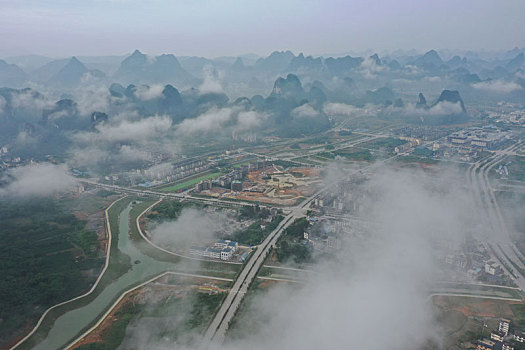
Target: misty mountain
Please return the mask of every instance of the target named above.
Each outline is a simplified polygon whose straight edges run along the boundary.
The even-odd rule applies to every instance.
[[[427,102],[425,96],[424,97],[423,93],[419,93],[417,102],[416,103],[416,108],[427,108]]]
[[[365,101],[370,103],[377,104],[386,104],[389,100],[391,104],[393,99],[394,101],[395,95],[391,88],[386,87],[382,87],[375,90],[367,90],[365,94]]]
[[[383,64],[377,53],[376,53],[372,55],[368,58],[371,59],[376,65],[381,66]]]
[[[230,69],[233,71],[239,72],[245,70],[246,67],[245,66],[241,57],[237,57],[237,58],[233,64],[231,65]]]
[[[184,69],[192,75],[196,77],[202,78],[203,74],[204,68],[208,66],[213,67],[217,66],[217,61],[202,57],[179,57],[179,61],[183,69]]]
[[[459,103],[460,104],[462,113],[466,113],[466,109],[463,101],[459,93],[459,91],[455,90],[443,90],[441,94],[434,104],[433,103],[433,107],[442,102],[447,102],[455,104]]]
[[[387,65],[391,71],[395,71],[400,70],[402,67],[400,63],[395,59],[394,59],[387,63]]]
[[[346,75],[355,68],[359,67],[363,60],[363,59],[359,57],[343,56],[345,57],[335,58],[330,57],[325,59],[325,64],[328,71],[332,74],[336,76]]]
[[[525,67],[525,55],[522,51],[522,53],[520,53],[506,64],[505,67],[506,71],[514,72],[519,69],[524,69]]]
[[[426,70],[435,70],[441,67],[444,63],[440,56],[439,55],[435,50],[430,50],[423,55],[416,59],[412,64],[416,66],[420,67]]]
[[[299,79],[296,75],[292,74],[288,74],[286,78],[279,77],[275,82],[270,96],[283,98],[292,99],[298,102],[305,97],[305,93],[301,83]]]
[[[28,73],[33,71],[54,60],[51,58],[39,55],[25,55],[23,56],[17,56],[9,57],[5,59],[7,63],[15,64]]]
[[[305,57],[302,52],[298,56],[293,58],[290,62],[286,70],[286,71],[291,72],[302,73],[313,72],[317,72],[321,71],[324,67],[322,59],[319,57],[315,58],[311,56]]]
[[[91,70],[87,69],[83,63],[79,61],[76,57],[72,57],[64,67],[63,67],[48,80],[48,83],[60,87],[73,87],[78,85],[85,78],[89,75],[95,78],[102,78],[106,75],[104,73],[98,70]]]
[[[466,58],[461,58],[461,57],[456,55],[446,62],[446,65],[451,68],[454,69],[462,67],[466,67],[468,62]]]
[[[15,64],[9,64],[5,61],[0,59],[0,84],[5,85],[18,85],[22,83],[27,80],[27,76],[25,72]]]
[[[267,71],[265,72],[276,74],[284,71],[295,57],[291,51],[276,51],[271,53],[268,57],[264,58],[260,58],[256,63],[255,68],[261,71]]]
[[[54,60],[47,63],[35,70],[30,73],[30,77],[32,81],[41,82],[47,82],[62,69],[69,63],[69,59],[61,59],[57,60]]]
[[[183,87],[188,86],[197,85],[197,79],[187,72],[181,65],[175,56],[171,54],[165,54],[150,58],[136,49],[131,55],[122,61],[114,77],[118,80],[125,83],[143,84],[160,83],[168,83]]]

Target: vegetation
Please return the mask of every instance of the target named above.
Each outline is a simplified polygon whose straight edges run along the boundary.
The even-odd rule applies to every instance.
[[[91,343],[74,348],[80,350],[113,350],[118,348],[124,340],[127,328],[130,324],[139,322],[142,317],[155,318],[172,318],[174,314],[184,314],[184,317],[177,317],[184,321],[178,322],[165,322],[166,326],[161,329],[152,330],[151,338],[171,339],[175,344],[188,341],[188,334],[197,334],[203,330],[208,324],[227,293],[210,294],[198,293],[189,297],[190,301],[184,300],[187,298],[174,298],[170,296],[164,298],[153,305],[149,304],[136,303],[130,298],[120,305],[114,316],[115,321],[107,328],[102,331],[100,337],[102,342]]]
[[[52,199],[33,199],[16,201],[0,200],[0,238],[3,243],[0,246],[0,269],[3,274],[0,284],[0,344],[4,344],[31,320],[38,318],[48,307],[80,294],[86,290],[96,277],[104,261],[104,257],[99,252],[96,232],[86,230],[86,222],[78,219],[69,211]]]
[[[283,218],[280,214],[278,216],[264,226],[264,228],[260,228],[263,223],[262,218],[257,220],[247,228],[243,230],[238,231],[231,235],[231,239],[245,244],[252,245],[257,245],[261,243],[267,235],[275,229]]]
[[[511,161],[507,166],[509,173],[509,179],[514,180],[525,181],[525,159],[519,156],[515,156],[511,158]]]
[[[196,177],[193,178],[174,185],[163,187],[159,190],[169,192],[176,192],[181,191],[185,189],[187,189],[193,186],[199,182],[205,180],[212,179],[221,175],[221,173],[219,172],[215,172],[211,173]]]
[[[302,242],[305,230],[306,230],[309,224],[306,218],[303,217],[294,221],[284,232],[274,251],[278,261],[281,262],[285,262],[291,259],[296,263],[303,263],[311,260],[312,256],[311,248]]]
[[[402,140],[394,138],[380,138],[375,140],[369,141],[363,144],[362,146],[368,148],[377,149],[379,148],[387,150],[389,152],[393,152],[395,147],[399,146],[406,143],[407,141]]]
[[[177,200],[165,200],[154,207],[154,213],[149,213],[147,217],[151,219],[159,217],[162,218],[175,219],[179,216],[182,210],[188,204],[184,204]]]

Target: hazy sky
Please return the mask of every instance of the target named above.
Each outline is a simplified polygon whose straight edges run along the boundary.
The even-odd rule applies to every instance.
[[[183,55],[215,56],[254,53],[265,55],[275,50],[289,49],[310,54],[333,53],[371,49],[379,50],[447,48],[456,49],[508,49],[518,46],[525,46],[525,0],[325,0],[321,1],[305,0],[46,0],[0,0],[0,52],[2,56],[34,53],[53,56],[124,54],[138,48],[144,52],[154,54],[168,52]]]

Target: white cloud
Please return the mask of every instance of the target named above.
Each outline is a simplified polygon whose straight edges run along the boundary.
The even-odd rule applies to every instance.
[[[376,77],[378,73],[388,70],[388,67],[382,65],[378,65],[374,59],[370,57],[366,57],[363,61],[360,66],[360,69],[361,73],[364,77],[368,79],[372,79]]]
[[[232,115],[232,108],[224,108],[222,109],[213,109],[204,113],[199,116],[195,118],[190,119],[186,119],[179,124],[177,128],[177,133],[181,134],[184,136],[189,136],[201,133],[220,132],[220,128],[224,126],[231,121]]]
[[[263,121],[266,119],[266,115],[262,115],[255,111],[243,111],[238,114],[237,119],[237,123],[235,126],[235,131],[249,131],[257,128],[261,126]]]
[[[314,109],[311,105],[307,104],[304,104],[292,110],[291,114],[293,118],[299,118],[297,119],[306,118],[315,118],[321,115],[320,114],[320,113]]]
[[[12,99],[11,103],[13,108],[18,109],[18,108],[32,110],[37,112],[39,111],[41,112],[44,108],[49,107],[53,105],[48,99],[32,90],[22,90],[12,94]]]
[[[204,79],[203,83],[199,87],[199,91],[201,94],[212,93],[223,93],[224,90],[221,83],[220,75],[213,67],[209,66],[205,66],[203,69],[204,73]]]
[[[84,143],[92,143],[107,142],[112,143],[125,142],[142,143],[152,139],[159,138],[165,135],[171,127],[172,122],[170,118],[163,116],[156,116],[134,121],[123,120],[118,125],[110,125],[103,123],[96,126],[97,132],[86,132],[74,134],[72,139]]]
[[[425,76],[423,80],[430,82],[440,82],[442,81],[441,77],[437,76]]]
[[[416,108],[416,105],[412,103],[408,103],[401,107],[395,107],[392,105],[385,108],[384,110],[387,114],[391,113],[395,113],[407,115],[417,115],[424,116],[426,115],[431,116],[460,114],[464,112],[463,111],[460,102],[455,103],[444,101],[429,108]]]
[[[6,105],[7,102],[6,101],[3,96],[0,96],[0,114],[2,114]]]
[[[136,97],[140,99],[145,101],[148,100],[152,100],[161,97],[164,89],[164,86],[159,84],[160,85],[154,85],[150,86],[144,85],[138,86],[135,92],[134,93]]]
[[[19,196],[23,197],[32,196],[46,196],[51,195],[57,192],[62,192],[70,190],[76,185],[76,179],[67,173],[67,167],[64,165],[57,165],[46,163],[30,165],[12,169],[7,172],[7,185],[0,189],[0,195],[5,196]]]
[[[108,112],[110,108],[110,104],[111,98],[110,94],[107,88],[103,85],[93,85],[82,84],[73,91],[73,99],[77,104],[77,108],[81,116],[87,116],[96,111],[99,112]]]
[[[374,105],[367,105],[362,108],[347,104],[341,103],[326,103],[323,108],[323,110],[327,115],[350,116],[354,117],[361,116],[371,116],[379,114],[379,107]]]
[[[489,92],[503,94],[510,93],[515,91],[524,90],[522,86],[515,82],[510,82],[502,80],[489,80],[491,81],[486,81],[472,84],[471,86],[476,89]]]

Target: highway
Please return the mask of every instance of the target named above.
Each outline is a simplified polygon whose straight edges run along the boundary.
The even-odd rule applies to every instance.
[[[204,350],[209,348],[210,344],[222,344],[228,327],[251,284],[256,277],[259,270],[263,265],[269,252],[275,245],[279,239],[284,229],[290,225],[294,220],[305,216],[311,202],[322,193],[337,185],[338,181],[335,181],[320,189],[296,206],[290,208],[291,212],[283,220],[275,230],[271,232],[250,258],[241,272],[207,330],[201,343],[200,349]],[[347,173],[346,176],[361,172],[374,165],[370,165],[366,167]],[[383,160],[380,162],[386,162],[397,157],[397,154],[391,157]]]
[[[207,330],[201,344],[201,349],[207,349],[211,343],[220,344],[223,342],[226,332],[231,321],[250,286],[271,249],[275,246],[284,229],[288,227],[296,219],[305,216],[305,211],[311,202],[320,192],[317,192],[297,206],[292,209],[291,213],[284,218],[276,229],[270,233],[248,261],[235,282]]]
[[[494,152],[494,154],[488,158],[477,162],[471,165],[467,172],[467,179],[472,184],[472,188],[474,192],[474,199],[478,205],[486,211],[488,224],[493,233],[490,238],[485,244],[494,250],[496,257],[491,253],[493,257],[501,262],[502,266],[506,273],[512,276],[507,266],[511,268],[517,277],[514,282],[525,292],[525,274],[522,273],[525,269],[523,262],[524,258],[512,241],[509,230],[502,215],[500,207],[496,199],[488,177],[490,170],[505,158],[509,154],[511,154],[522,146],[522,141],[513,144],[500,151]],[[516,268],[516,266],[520,267],[521,271]]]
[[[86,184],[112,191],[129,194],[135,194],[141,196],[152,196],[162,198],[174,198],[179,199],[182,201],[189,201],[212,205],[215,205],[227,207],[234,207],[255,206],[253,202],[238,200],[233,201],[223,200],[215,198],[206,198],[189,195],[185,192],[178,193],[168,192],[164,192],[146,189],[139,189],[114,185],[100,183],[94,180],[88,179],[80,179],[79,181]]]

